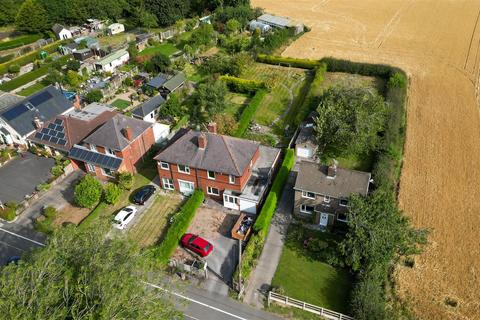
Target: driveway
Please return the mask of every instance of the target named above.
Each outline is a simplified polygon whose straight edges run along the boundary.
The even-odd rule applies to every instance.
[[[37,185],[46,181],[51,177],[50,169],[54,166],[55,162],[54,159],[37,156],[28,152],[23,154],[23,157],[19,157],[9,162],[4,166],[0,168],[0,200],[5,203],[10,201],[14,201],[18,203],[24,200],[26,195],[30,195],[34,192]]]

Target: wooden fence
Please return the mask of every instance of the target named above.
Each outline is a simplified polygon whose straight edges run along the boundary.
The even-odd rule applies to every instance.
[[[290,306],[298,308],[321,316],[326,319],[337,320],[355,320],[351,317],[341,313],[307,303],[303,301],[298,300],[269,291],[268,298],[268,305],[270,305],[271,301],[277,302],[286,306]]]

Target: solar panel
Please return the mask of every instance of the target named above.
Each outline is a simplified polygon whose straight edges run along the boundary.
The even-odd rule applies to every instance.
[[[55,144],[59,142],[58,141],[59,139],[55,137],[51,136],[53,137],[50,137],[50,142],[55,143]]]
[[[56,129],[57,126],[53,123],[50,123],[48,126],[49,129],[57,130]]]
[[[42,139],[43,138],[43,134],[39,132],[37,132],[34,137],[37,139]]]
[[[52,96],[49,91],[45,91],[29,99],[30,103],[36,107],[50,99]]]
[[[59,139],[58,144],[61,145],[65,146],[67,143],[68,142],[64,139]]]
[[[41,133],[46,134],[48,135],[50,132],[51,131],[47,128],[42,128]]]
[[[59,119],[57,119],[53,122],[58,125],[63,125],[63,120]]]
[[[61,138],[63,139],[65,136],[66,135],[62,132],[58,131],[56,133],[56,137]]]
[[[20,104],[3,113],[2,115],[6,120],[10,121],[16,118],[29,110],[24,104]]]
[[[75,147],[70,150],[69,155],[71,158],[94,164],[102,167],[114,170],[118,169],[123,159],[116,158],[112,156],[99,153],[94,151],[86,150],[82,148]]]

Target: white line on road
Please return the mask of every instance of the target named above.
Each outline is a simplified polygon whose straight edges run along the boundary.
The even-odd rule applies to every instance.
[[[45,246],[46,245],[42,243],[28,238],[12,232],[4,229],[2,228],[0,228],[0,231],[2,231],[12,235],[23,239],[31,242],[41,246]]]
[[[249,320],[245,318],[244,318],[215,307],[199,301],[193,299],[175,292],[165,289],[157,285],[146,282],[143,282],[146,284],[152,287],[156,288],[174,295],[188,301],[198,304],[216,311],[227,315],[240,320]]]
[[[184,314],[184,316],[190,319],[195,320],[201,320],[199,319],[194,317],[186,314]]]

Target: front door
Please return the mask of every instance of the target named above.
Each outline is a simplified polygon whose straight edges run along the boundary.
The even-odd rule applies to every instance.
[[[189,195],[193,193],[194,191],[194,183],[192,182],[187,181],[179,180],[179,189],[181,193],[185,195]]]
[[[319,225],[326,227],[328,226],[328,221],[329,215],[326,213],[321,213],[320,218]]]

